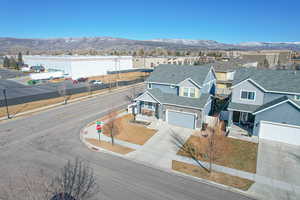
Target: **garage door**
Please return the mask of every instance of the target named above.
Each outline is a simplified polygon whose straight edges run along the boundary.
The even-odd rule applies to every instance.
[[[168,123],[169,123],[173,125],[179,126],[181,127],[190,128],[194,129],[195,119],[195,114],[191,113],[185,113],[173,111],[168,110],[167,113],[167,119]]]
[[[259,137],[263,139],[271,140],[295,145],[300,145],[300,127],[283,124],[270,122],[261,122],[260,124],[259,133]]]

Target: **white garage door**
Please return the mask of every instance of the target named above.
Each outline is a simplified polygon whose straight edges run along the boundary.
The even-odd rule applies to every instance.
[[[169,123],[173,125],[182,127],[194,129],[195,127],[195,114],[193,113],[186,113],[175,111],[173,111],[167,110],[167,119],[168,123]]]
[[[263,139],[271,140],[295,145],[300,145],[300,127],[277,123],[269,122],[262,121],[260,124],[259,133],[259,137]]]

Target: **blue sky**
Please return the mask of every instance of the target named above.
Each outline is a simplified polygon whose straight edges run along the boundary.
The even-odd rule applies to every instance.
[[[220,42],[233,43],[252,41],[281,42],[290,41],[300,41],[300,14],[299,10],[300,4],[300,0],[228,0],[224,1],[210,0],[209,1],[195,0],[121,0],[71,0],[21,0],[17,1],[5,0],[0,0],[1,4],[0,19],[0,37],[37,38],[107,36],[135,39],[172,38],[205,39],[215,40]]]

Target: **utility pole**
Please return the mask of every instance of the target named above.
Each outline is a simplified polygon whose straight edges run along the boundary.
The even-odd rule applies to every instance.
[[[7,114],[7,118],[10,119],[10,117],[9,113],[7,100],[6,93],[6,89],[3,89],[3,92],[5,103]]]

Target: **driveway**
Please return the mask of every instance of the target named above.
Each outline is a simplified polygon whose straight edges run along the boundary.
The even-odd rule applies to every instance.
[[[179,149],[172,141],[173,141],[172,135],[175,133],[179,135],[183,140],[187,140],[193,132],[193,130],[170,125],[165,122],[157,120],[151,124],[151,128],[159,130],[153,137],[152,137],[140,148],[138,150],[128,154],[128,157],[132,159],[137,160],[166,169],[171,169],[172,165],[172,160],[175,160],[176,154]]]
[[[258,149],[257,172],[258,175],[264,176],[272,179],[272,180],[276,185],[276,180],[292,184],[293,188],[292,191],[286,190],[281,190],[259,184],[255,184],[250,190],[255,193],[261,194],[269,196],[269,199],[300,199],[300,190],[299,192],[300,184],[300,146],[289,145],[287,144],[275,142],[264,140],[260,140]]]

